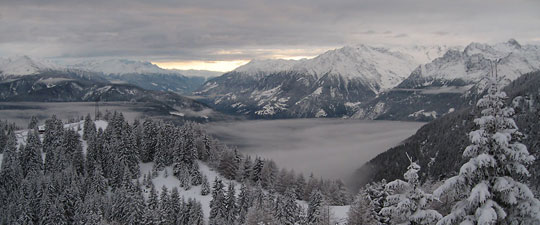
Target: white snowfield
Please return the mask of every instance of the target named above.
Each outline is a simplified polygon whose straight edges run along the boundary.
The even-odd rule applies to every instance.
[[[492,45],[477,43],[471,43],[462,51],[453,50],[448,52],[442,57],[436,59],[432,62],[419,67],[415,74],[421,77],[438,80],[449,80],[460,79],[469,83],[479,84],[480,89],[483,90],[486,84],[481,80],[491,71],[490,60],[495,61],[500,60],[498,63],[498,73],[502,78],[502,83],[506,84],[516,79],[523,74],[538,70],[540,69],[540,46],[534,45],[521,45],[516,41],[512,39],[509,41]],[[430,85],[429,83],[424,85]]]
[[[163,186],[167,187],[168,191],[171,191],[174,187],[178,188],[180,196],[187,200],[191,198],[195,199],[201,203],[206,223],[208,220],[210,209],[211,194],[205,196],[201,195],[201,185],[193,186],[188,190],[186,190],[180,186],[180,180],[173,175],[172,169],[171,165],[163,170],[158,172],[158,176],[152,179],[155,189],[159,196]],[[201,174],[206,176],[212,187],[214,181],[218,176],[223,182],[225,191],[230,183],[230,182],[234,183],[236,188],[236,194],[240,194],[240,185],[238,182],[229,180],[223,177],[203,162],[198,161],[199,167]],[[330,206],[332,216],[332,220],[338,222],[338,224],[345,224],[349,207],[350,206]],[[148,174],[152,169],[154,162],[150,163],[139,163],[141,175],[138,180],[142,183],[144,174]],[[84,121],[78,121],[80,122],[65,124],[63,128],[77,130],[81,136],[84,128]],[[18,144],[24,144],[26,140],[28,129],[16,131],[16,133]],[[107,121],[99,120],[95,122],[97,130],[98,128],[105,129],[108,125]],[[304,201],[297,201],[306,211],[307,209],[307,203]],[[147,198],[150,190],[148,187],[143,190],[145,198]],[[81,140],[83,144],[83,151],[85,155],[87,146],[86,141]],[[3,154],[0,154],[0,167],[3,158]],[[165,170],[167,170],[167,175],[165,178]],[[43,128],[43,125],[39,127]]]
[[[320,77],[327,74],[341,76],[347,79],[359,79],[370,86],[376,91],[389,89],[394,87],[406,78],[418,65],[429,62],[435,58],[443,55],[450,48],[445,46],[418,46],[393,48],[375,47],[364,45],[354,45],[328,51],[312,59],[292,60],[275,59],[261,60],[253,60],[247,64],[239,67],[233,71],[255,76],[280,72],[296,72]]]
[[[4,76],[9,75],[30,75],[35,74],[41,71],[51,69],[58,69],[58,67],[52,62],[42,59],[38,60],[32,59],[27,56],[16,56],[14,57],[4,58],[0,58],[0,75]]]

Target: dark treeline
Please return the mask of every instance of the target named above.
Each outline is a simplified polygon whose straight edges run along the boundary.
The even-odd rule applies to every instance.
[[[43,129],[38,129],[38,120],[32,117],[27,131],[18,131],[19,139],[24,138],[24,143],[17,144],[16,127],[5,122],[0,122],[0,150],[3,156],[0,172],[0,224],[204,224],[202,205],[195,199],[185,199],[181,197],[182,189],[187,190],[194,186],[201,186],[201,195],[211,194],[212,198],[209,224],[257,224],[261,222],[269,224],[328,224],[324,205],[346,205],[351,198],[342,182],[318,179],[312,175],[307,178],[292,171],[277,168],[275,162],[257,157],[253,158],[239,153],[236,149],[231,149],[211,137],[196,123],[188,122],[180,126],[150,119],[136,120],[131,124],[126,121],[121,113],[109,112],[102,116],[109,122],[106,129],[97,128],[90,116],[85,117],[83,126],[67,127],[56,116],[46,120]],[[173,175],[180,180],[181,186],[169,190],[165,187],[155,187],[151,181],[164,167],[172,167]],[[199,169],[199,161],[204,162],[223,176],[240,184],[240,193],[235,192],[235,182],[225,183],[219,179],[210,182]],[[140,174],[139,163],[155,162],[151,174]],[[304,200],[310,203],[306,213],[295,200]]]

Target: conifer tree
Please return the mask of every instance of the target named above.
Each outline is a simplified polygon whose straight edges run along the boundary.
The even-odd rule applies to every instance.
[[[223,191],[224,186],[222,182],[217,176],[214,182],[212,193],[212,199],[210,203],[210,207],[209,224],[216,225],[221,224],[225,224],[226,222],[226,213],[225,196],[224,189]]]
[[[371,212],[373,211],[372,206],[365,189],[362,189],[355,198],[351,205],[347,214],[347,224],[364,225],[374,224],[377,225],[383,224],[375,219],[375,215]]]
[[[408,171],[404,175],[405,181],[398,179],[387,184],[386,188],[392,191],[394,194],[387,196],[387,205],[380,212],[381,215],[390,217],[393,223],[406,224],[414,224],[427,225],[436,223],[442,216],[436,211],[428,208],[428,204],[435,199],[431,194],[428,194],[421,190],[418,173],[421,167],[410,159],[411,163],[408,167]]]
[[[178,224],[178,214],[181,212],[182,208],[181,201],[182,201],[177,187],[173,187],[171,193],[169,204],[169,208],[170,210],[168,213],[169,219],[172,223],[173,224]]]
[[[275,216],[277,220],[278,220],[280,224],[291,225],[298,223],[298,217],[300,213],[300,209],[295,201],[296,197],[294,190],[291,186],[290,188],[287,188],[283,196],[278,195],[276,202],[276,211]]]
[[[203,175],[202,179],[201,190],[201,195],[205,196],[209,194],[211,190],[210,189],[210,185],[207,177],[205,176],[207,175]]]
[[[448,195],[454,198],[460,198],[452,209],[451,213],[438,222],[439,225],[452,224],[540,224],[540,201],[536,199],[530,189],[524,182],[524,178],[531,176],[526,166],[532,163],[535,159],[528,151],[525,145],[519,142],[522,135],[513,119],[514,109],[505,106],[506,94],[498,89],[497,76],[492,74],[489,78],[490,85],[487,95],[478,101],[477,107],[481,108],[481,117],[474,120],[478,129],[469,133],[470,145],[464,149],[463,156],[470,160],[460,168],[459,174],[446,180],[434,193],[437,196]]]
[[[27,143],[20,153],[21,165],[22,169],[23,177],[25,177],[30,174],[36,174],[40,173],[43,168],[43,161],[41,153],[41,145],[38,134],[35,131],[31,130],[27,132]]]
[[[36,129],[38,125],[38,118],[34,115],[31,116],[27,129],[28,128],[30,130]]]
[[[17,191],[21,182],[23,178],[22,170],[20,161],[18,155],[16,151],[16,137],[13,129],[9,129],[7,133],[7,139],[3,154],[2,163],[0,167],[0,187],[5,190],[7,194]]]
[[[82,135],[83,140],[88,140],[90,136],[93,136],[97,132],[95,124],[92,120],[89,113],[85,118],[83,126],[83,137]]]
[[[386,187],[387,183],[385,179],[384,179],[379,182],[375,182],[370,184],[367,184],[364,191],[364,196],[361,196],[368,201],[370,210],[369,215],[375,219],[379,224],[390,224],[390,219],[387,215],[383,215],[379,212],[386,206],[386,199],[389,195],[389,191]]]
[[[324,198],[323,194],[318,190],[314,190],[309,199],[307,214],[307,223],[310,224],[318,224],[316,225],[323,223],[324,219],[323,217],[324,213],[324,204],[325,206]]]
[[[237,214],[236,195],[235,186],[233,182],[231,180],[228,185],[227,193],[224,200],[224,205],[226,210],[225,215],[225,220],[227,224],[234,224],[237,218]]]
[[[57,148],[62,145],[62,139],[64,130],[62,121],[58,120],[54,114],[51,118],[46,120],[45,123],[45,131],[43,141],[43,150],[46,154],[47,153],[51,150],[55,150]]]
[[[240,188],[240,192],[237,199],[237,206],[238,222],[242,225],[245,221],[248,210],[252,205],[252,200],[250,187],[244,183],[242,183]]]
[[[189,225],[204,225],[204,217],[201,203],[196,201],[195,199],[189,199],[190,203],[191,201],[191,206],[189,210]]]

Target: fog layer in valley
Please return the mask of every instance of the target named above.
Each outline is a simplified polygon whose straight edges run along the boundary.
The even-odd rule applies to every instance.
[[[339,178],[347,182],[351,180],[353,172],[363,164],[380,153],[396,145],[416,132],[425,123],[390,121],[371,121],[332,119],[290,119],[286,120],[248,121],[222,123],[212,123],[207,125],[208,132],[230,146],[237,146],[241,152],[264,157],[274,159],[279,166],[308,174],[312,172],[317,176],[328,178]]]

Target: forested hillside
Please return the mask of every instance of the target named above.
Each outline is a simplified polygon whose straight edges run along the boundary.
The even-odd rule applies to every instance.
[[[0,154],[2,163],[0,167],[0,224],[258,224],[262,222],[269,224],[319,224],[322,220],[331,218],[325,209],[330,205],[346,205],[350,200],[350,196],[341,181],[321,180],[312,175],[307,178],[292,171],[277,168],[273,161],[240,154],[237,150],[228,148],[212,138],[197,124],[189,122],[179,126],[148,119],[128,123],[120,112],[103,115],[106,120],[94,121],[88,116],[81,122],[65,124],[56,117],[46,120],[44,125],[39,127],[36,118],[31,121],[28,129],[20,129],[7,122],[0,122]],[[212,170],[219,172],[217,177]]]
[[[469,143],[467,134],[476,127],[472,120],[480,115],[477,107],[468,107],[468,108],[451,113],[424,126],[402,144],[379,155],[361,167],[357,172],[358,181],[357,188],[366,183],[383,179],[392,180],[398,178],[409,164],[405,152],[418,161],[422,168],[420,172],[422,179],[428,179],[439,180],[457,173],[460,165],[464,163],[462,152]],[[523,135],[522,142],[536,158],[540,158],[540,88],[540,72],[533,72],[522,76],[503,89],[509,97],[507,104],[513,106],[516,112],[514,118]],[[540,177],[532,175],[530,179],[531,188],[538,192],[540,188]],[[537,174],[540,170],[540,163],[537,159],[530,167],[531,174]]]

